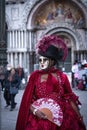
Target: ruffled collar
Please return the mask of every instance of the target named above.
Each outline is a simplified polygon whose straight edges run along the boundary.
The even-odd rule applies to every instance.
[[[52,68],[49,68],[45,70],[40,70],[39,72],[43,74],[52,73],[54,73],[59,70],[54,67],[50,67]]]

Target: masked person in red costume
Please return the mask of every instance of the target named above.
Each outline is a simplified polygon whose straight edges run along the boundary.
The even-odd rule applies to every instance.
[[[67,53],[67,49],[66,45],[62,39],[56,35],[47,35],[49,36],[45,36],[37,43],[36,48],[36,52],[39,56],[39,60],[40,70],[37,70],[33,72],[30,76],[29,81],[27,85],[24,93],[22,99],[20,107],[16,126],[16,130],[86,130],[82,117],[79,110],[78,106],[81,105],[79,101],[77,96],[72,92],[69,81],[66,75],[60,70],[55,67],[58,61],[63,61],[66,59]]]

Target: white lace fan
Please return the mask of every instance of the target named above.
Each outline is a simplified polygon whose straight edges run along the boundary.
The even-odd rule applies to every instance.
[[[32,104],[34,108],[35,107],[37,109],[38,109],[46,115],[48,120],[49,120],[59,126],[61,126],[63,119],[63,113],[60,106],[57,102],[50,98],[41,98],[39,99]]]

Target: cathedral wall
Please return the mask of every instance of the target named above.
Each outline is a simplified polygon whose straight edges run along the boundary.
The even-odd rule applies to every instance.
[[[59,3],[54,0],[55,2],[46,0],[28,0],[23,3],[7,4],[6,7],[6,21],[8,28],[7,33],[8,37],[7,41],[8,45],[7,51],[8,57],[8,61],[9,63],[11,58],[11,64],[16,67],[18,63],[19,64],[23,67],[28,69],[29,72],[33,71],[34,67],[34,64],[36,64],[35,55],[34,56],[36,42],[44,35],[49,34],[57,34],[63,37],[65,40],[68,47],[71,51],[71,65],[75,59],[75,52],[74,54],[75,50],[78,58],[78,52],[82,51],[80,57],[79,55],[79,60],[83,60],[84,58],[84,54],[86,58],[87,52],[86,53],[87,47],[87,42],[86,44],[87,38],[87,30],[86,32],[87,24],[87,15],[86,10],[87,5],[85,1],[86,0],[82,1],[79,2],[75,0],[71,0],[72,4],[66,0],[66,2],[63,1],[65,0],[61,0]]]
[[[8,4],[10,5],[6,5],[6,21],[8,25],[8,29],[11,30],[9,29],[13,30],[25,28],[23,26],[22,28],[23,17],[22,16],[22,12],[23,14],[25,4]],[[9,25],[9,23],[10,23],[10,24]]]

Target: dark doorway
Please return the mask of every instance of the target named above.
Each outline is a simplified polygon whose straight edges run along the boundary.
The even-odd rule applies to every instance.
[[[68,54],[65,62],[64,63],[65,71],[67,72],[71,72],[71,48],[68,48]]]
[[[65,62],[60,62],[59,65],[60,69],[66,72],[71,72],[71,48],[68,48],[68,54],[66,59]]]

